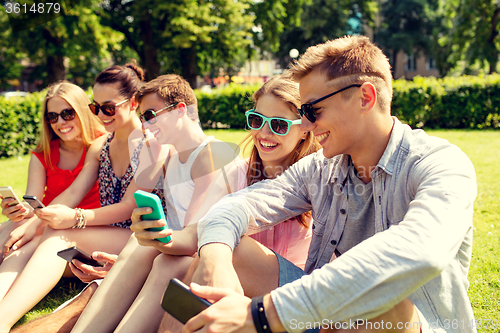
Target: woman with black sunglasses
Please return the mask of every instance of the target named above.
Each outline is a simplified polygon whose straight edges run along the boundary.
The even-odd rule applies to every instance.
[[[99,118],[110,133],[95,140],[88,150],[84,167],[77,178],[69,188],[52,201],[50,206],[36,211],[37,216],[50,227],[45,230],[39,246],[12,287],[0,303],[0,332],[6,331],[53,288],[65,271],[66,262],[57,256],[57,252],[72,246],[77,246],[89,254],[97,250],[109,253],[120,253],[132,233],[129,228],[131,212],[136,205],[132,194],[139,188],[132,180],[138,164],[138,157],[143,141],[137,142],[137,148],[129,155],[129,136],[133,130],[140,127],[141,123],[136,114],[137,103],[133,97],[144,79],[143,71],[134,63],[123,66],[112,66],[99,74],[94,85],[94,101],[90,108]],[[93,209],[73,209],[94,184],[98,179],[101,208]],[[111,257],[99,257],[98,260],[114,262]],[[78,269],[71,265],[76,275],[80,277]],[[105,267],[102,274],[107,272]]]
[[[87,150],[93,141],[105,132],[103,126],[87,107],[89,100],[85,92],[79,87],[68,82],[60,82],[50,86],[44,101],[41,116],[41,133],[38,145],[34,151],[29,164],[27,189],[26,194],[38,197],[46,205],[71,185],[82,169],[86,158]],[[33,213],[33,209],[25,203],[12,206],[7,206],[13,199],[3,199],[2,204],[2,213],[11,220],[1,224],[2,231],[0,235],[0,262],[5,258],[4,262],[0,267],[0,298],[4,296],[35,250],[45,225]],[[83,199],[76,206],[87,210],[100,207],[98,187],[95,181],[93,185]]]

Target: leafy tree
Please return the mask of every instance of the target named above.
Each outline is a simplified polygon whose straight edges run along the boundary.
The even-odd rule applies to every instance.
[[[123,46],[127,45],[137,53],[146,70],[147,79],[155,78],[162,72],[178,72],[194,86],[197,74],[202,70],[206,70],[214,66],[234,66],[233,62],[240,56],[241,50],[249,45],[250,30],[254,17],[246,15],[249,7],[248,0],[243,1],[223,0],[204,0],[200,1],[186,0],[162,1],[158,0],[144,1],[134,1],[109,0],[103,3],[101,14],[103,23],[125,35]]]
[[[261,50],[265,52],[277,52],[280,44],[280,35],[285,31],[299,26],[301,22],[301,16],[304,5],[310,4],[312,0],[264,0],[260,1],[252,1],[250,11],[255,17],[255,27],[252,29],[254,45]]]
[[[456,18],[456,11],[459,0],[438,0],[433,9],[427,12],[428,17],[432,24],[432,30],[430,38],[429,51],[435,59],[437,68],[442,77],[446,76],[456,65],[462,56],[462,52],[458,48],[455,38],[454,30]]]
[[[11,81],[20,78],[23,67],[20,62],[25,56],[23,53],[19,52],[15,40],[12,39],[11,30],[9,26],[8,16],[2,11],[0,11],[0,87],[5,88],[9,87]]]
[[[496,71],[500,49],[499,31],[500,27],[500,3],[495,0],[462,0],[458,3],[456,26],[454,37],[459,51],[465,51],[465,57],[468,63],[472,64],[476,61],[489,65],[489,70],[490,74]]]
[[[437,4],[432,1],[422,0],[385,0],[380,4],[382,21],[379,29],[375,36],[375,41],[387,52],[391,54],[392,68],[396,68],[397,55],[401,50],[408,54],[417,53],[421,51],[427,52],[430,47],[430,36],[432,36],[433,24],[429,18],[428,13],[434,9]]]
[[[73,0],[61,4],[61,14],[42,24],[36,25],[32,18],[28,15],[17,18],[10,18],[11,28],[11,38],[19,47],[22,51],[26,53],[31,61],[40,67],[46,68],[40,74],[46,83],[50,83],[68,78],[73,78],[80,84],[88,83],[96,76],[91,70],[97,71],[96,67],[105,67],[104,59],[110,58],[108,47],[119,40],[120,36],[110,29],[100,25],[99,19],[91,9],[97,5],[97,0],[83,0],[79,1]]]
[[[304,3],[300,19],[300,26],[293,26],[289,28],[281,35],[278,56],[281,62],[282,66],[286,66],[290,58],[288,55],[290,50],[294,48],[303,53],[309,46],[324,42],[345,35],[351,30],[350,19],[354,19],[365,25],[373,25],[374,16],[377,7],[375,1],[369,0],[313,0]]]

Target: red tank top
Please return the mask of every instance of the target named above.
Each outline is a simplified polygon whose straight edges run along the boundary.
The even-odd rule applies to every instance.
[[[42,202],[47,205],[60,194],[69,187],[79,174],[83,167],[86,155],[86,151],[85,149],[78,164],[73,170],[64,170],[57,167],[60,158],[59,151],[59,139],[51,141],[50,146],[51,152],[50,159],[52,164],[52,168],[49,168],[45,161],[43,152],[38,153],[34,152],[32,153],[40,160],[46,171],[46,188]],[[91,209],[100,207],[99,191],[97,182],[96,182],[77,207],[85,209]]]

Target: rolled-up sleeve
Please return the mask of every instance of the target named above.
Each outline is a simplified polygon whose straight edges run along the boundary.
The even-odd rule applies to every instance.
[[[244,189],[226,196],[216,203],[198,223],[199,249],[203,246],[210,243],[225,243],[233,249],[239,243],[240,239],[245,233],[252,234],[260,231],[307,211],[311,210],[311,204],[309,199],[308,188],[309,175],[314,172],[314,166],[311,167],[310,155],[291,166],[281,175],[275,179],[264,180]]]

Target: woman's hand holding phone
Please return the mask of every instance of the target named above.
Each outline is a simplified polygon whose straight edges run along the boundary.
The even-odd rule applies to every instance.
[[[74,226],[76,222],[76,212],[75,210],[64,205],[58,204],[54,204],[56,205],[51,205],[44,208],[39,209],[35,210],[35,214],[45,223],[54,229],[68,229]]]
[[[13,222],[18,222],[26,218],[33,216],[32,210],[27,203],[21,201],[16,194],[13,189],[9,186],[0,186],[0,199],[2,199],[1,205],[2,209],[2,213],[6,216]]]
[[[83,282],[87,283],[97,279],[101,279],[105,277],[118,258],[118,256],[116,255],[103,252],[96,252],[98,251],[92,253],[92,258],[98,261],[106,263],[102,267],[87,265],[76,259],[73,259],[69,266],[74,275],[77,277]]]
[[[29,217],[33,216],[33,211],[28,204],[20,203],[10,206],[14,202],[17,200],[13,198],[3,198],[1,203],[2,213],[4,215],[12,221],[15,222],[19,222]]]

